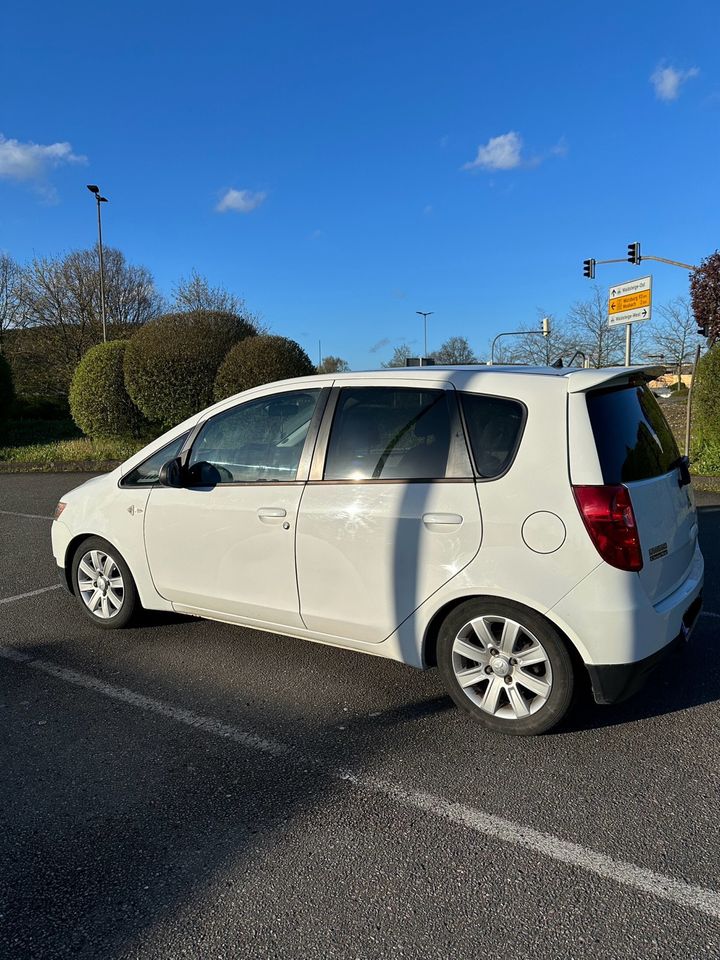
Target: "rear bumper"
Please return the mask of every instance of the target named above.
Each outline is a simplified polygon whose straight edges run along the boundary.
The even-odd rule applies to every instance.
[[[594,699],[600,704],[613,704],[629,698],[643,687],[649,676],[668,660],[677,655],[685,646],[701,612],[702,599],[699,595],[684,614],[680,633],[665,646],[641,660],[626,664],[587,665],[592,687]]]
[[[546,614],[571,640],[579,652],[591,678],[595,699],[601,703],[612,703],[630,696],[656,667],[690,634],[700,612],[704,573],[703,555],[696,545],[692,563],[685,579],[672,594],[656,604],[652,604],[637,575],[618,570],[606,564],[601,564]]]

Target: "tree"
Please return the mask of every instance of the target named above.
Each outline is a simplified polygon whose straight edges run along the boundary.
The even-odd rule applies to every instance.
[[[317,368],[317,373],[321,374],[325,374],[350,371],[350,367],[347,361],[340,357],[331,355],[323,358],[321,363]]]
[[[4,345],[6,331],[21,327],[24,320],[22,270],[19,264],[6,254],[0,252],[0,348]]]
[[[244,299],[220,286],[212,287],[206,278],[193,269],[188,278],[182,277],[173,286],[173,311],[178,312],[190,312],[209,311],[236,315],[251,323],[258,332],[265,332],[265,327],[259,316],[250,311]]]
[[[595,285],[589,298],[583,301],[578,301],[571,306],[568,316],[568,324],[571,337],[587,356],[592,367],[602,367],[624,363],[624,326],[608,327],[607,297],[600,287]],[[636,343],[636,350],[641,346]]]
[[[14,392],[11,368],[4,355],[0,352],[0,424],[9,417],[14,398]]]
[[[315,374],[315,369],[308,355],[296,341],[279,336],[261,335],[248,338],[235,345],[228,353],[217,374],[214,391],[215,399],[219,401],[242,391],[271,382]]]
[[[690,301],[684,297],[678,297],[656,308],[661,320],[652,329],[651,334],[655,352],[664,356],[665,363],[679,368],[691,359],[697,342],[696,322],[692,310]]]
[[[384,368],[406,367],[406,358],[416,355],[412,348],[408,344],[403,342],[397,345],[389,361],[383,361],[380,365]]]
[[[701,261],[700,266],[691,274],[690,287],[693,312],[698,325],[706,327],[709,345],[712,345],[720,336],[720,252],[716,251]]]
[[[452,336],[443,342],[439,349],[433,352],[431,356],[437,363],[444,364],[472,364],[477,362],[475,355],[466,338],[461,336]]]
[[[127,390],[133,402],[148,419],[168,427],[182,421],[212,403],[214,382],[220,367],[231,348],[241,340],[255,337],[255,328],[242,317],[213,311],[167,314],[144,326],[129,341],[124,356],[124,377]]]
[[[34,259],[22,273],[23,292],[24,328],[21,336],[13,337],[12,359],[18,391],[24,395],[66,396],[76,366],[90,347],[102,341],[102,326],[98,251],[93,249],[72,252],[64,257]],[[121,251],[107,247],[104,257],[108,339],[121,339],[159,315],[162,301],[154,286],[153,278],[145,267],[128,264]]]

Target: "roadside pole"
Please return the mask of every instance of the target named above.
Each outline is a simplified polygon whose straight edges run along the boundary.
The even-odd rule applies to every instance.
[[[627,367],[631,366],[632,329],[632,326],[631,322],[626,324],[625,347],[625,366]]]
[[[684,455],[689,457],[690,453],[691,419],[691,412],[692,394],[694,388],[701,348],[699,343],[696,348],[694,364],[693,363],[692,377],[688,391],[686,417],[685,450]]]

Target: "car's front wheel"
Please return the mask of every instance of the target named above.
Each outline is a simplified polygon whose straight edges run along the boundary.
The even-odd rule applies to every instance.
[[[447,689],[455,702],[487,727],[495,731],[519,735],[533,735],[546,732],[558,724],[569,709],[573,698],[574,676],[572,660],[563,640],[552,624],[533,611],[509,601],[490,597],[477,597],[464,602],[452,611],[441,627],[437,649],[437,661]]]
[[[72,562],[72,574],[74,590],[83,611],[97,626],[108,629],[125,627],[132,619],[139,605],[137,591],[130,571],[123,557],[111,544],[99,537],[92,537],[81,543],[75,552]]]

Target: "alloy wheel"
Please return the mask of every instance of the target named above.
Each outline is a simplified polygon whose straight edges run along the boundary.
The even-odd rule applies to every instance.
[[[83,555],[78,565],[77,576],[79,593],[84,603],[93,616],[103,620],[109,620],[116,616],[122,608],[125,595],[125,587],[122,574],[115,559],[110,554],[94,548]]]
[[[465,696],[485,713],[505,720],[520,720],[534,714],[544,706],[552,691],[552,669],[547,652],[535,635],[517,621],[502,616],[484,615],[469,620],[458,632],[452,644],[452,666],[455,677]]]

